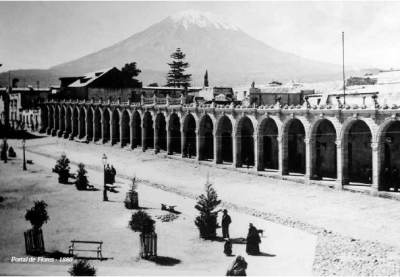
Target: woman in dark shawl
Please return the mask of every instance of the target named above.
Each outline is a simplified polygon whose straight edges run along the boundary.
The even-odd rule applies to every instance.
[[[252,255],[256,255],[260,253],[259,247],[259,243],[261,243],[261,241],[258,230],[250,223],[249,231],[247,237],[246,250],[247,254]]]
[[[245,271],[247,267],[247,263],[242,256],[238,255],[235,260],[232,264],[228,269],[226,273],[226,276],[246,276],[246,271]]]

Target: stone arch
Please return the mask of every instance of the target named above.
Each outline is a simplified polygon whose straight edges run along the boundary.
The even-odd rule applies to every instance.
[[[168,125],[168,130],[170,139],[169,142],[169,149],[170,153],[167,154],[170,154],[177,153],[181,154],[182,147],[181,118],[178,114],[174,112],[170,115]]]
[[[61,137],[65,130],[66,116],[66,107],[63,105],[60,106],[60,111],[59,126],[58,137]]]
[[[72,127],[71,138],[75,138],[73,137],[78,136],[79,131],[78,126],[79,128],[79,110],[77,106],[76,105],[73,109],[72,114]]]
[[[110,129],[111,112],[109,108],[105,107],[102,112],[102,142],[104,143],[108,143],[106,142],[110,141],[111,135]]]
[[[336,142],[341,129],[341,125],[337,118],[324,116],[318,116],[313,121],[310,127],[309,135],[310,141],[310,161],[308,161],[310,168],[310,179],[322,180],[325,177],[336,179],[337,177],[337,149]]]
[[[282,127],[282,160],[282,174],[285,175],[289,174],[289,172],[304,174],[306,173],[306,149],[305,140],[308,136],[309,123],[304,117],[290,116],[287,116],[283,122]]]
[[[278,139],[281,135],[280,130],[281,132],[282,123],[278,117],[269,115],[264,115],[258,120],[257,130],[258,140],[257,138],[258,146],[258,170],[272,169],[276,170],[279,169],[279,146]]]
[[[257,119],[252,115],[243,114],[237,119],[235,128],[236,142],[234,146],[236,149],[236,166],[241,167],[242,165],[249,166],[255,166],[255,147],[254,143],[257,136],[256,130],[257,128]]]
[[[56,107],[55,105],[54,122],[54,129],[53,127],[52,135],[55,136],[57,132],[60,128],[59,124],[60,122],[60,111],[61,107],[57,105]]]
[[[347,118],[343,125],[340,136],[342,145],[342,157],[343,165],[342,163],[343,180],[344,184],[348,184],[350,182],[354,182],[368,184],[372,184],[374,178],[373,173],[372,150],[372,146],[376,136],[374,136],[375,131],[377,131],[378,127],[372,119],[359,116],[352,116]]]
[[[121,127],[120,125],[121,131],[120,130],[121,136],[121,147],[125,147],[126,145],[130,144],[131,139],[130,138],[130,121],[131,115],[129,111],[130,110],[124,109],[121,113]]]
[[[66,109],[66,130],[64,136],[64,138],[68,138],[72,132],[72,121],[73,107],[71,106],[67,106]]]
[[[98,107],[97,106],[94,110],[93,130],[93,141],[95,142],[101,139],[102,137],[102,112],[100,108]]]
[[[232,115],[222,113],[224,114],[219,115],[216,123],[215,138],[216,164],[227,162],[228,163],[234,163],[235,167],[234,159],[235,155],[234,156],[235,148],[234,141],[235,135],[234,131],[235,121]]]
[[[54,123],[55,107],[52,105],[50,105],[49,108],[49,114],[48,121],[49,121],[48,125],[47,134],[51,134],[52,131],[54,127]],[[16,116],[15,115],[14,120],[16,120]]]
[[[160,112],[156,114],[155,125],[156,136],[155,140],[155,145],[159,147],[160,150],[167,151],[167,127],[166,118],[164,114],[165,113]]]
[[[198,122],[198,118],[196,114],[188,113],[182,118],[183,131],[184,137],[184,142],[185,156],[189,157],[190,158],[193,156],[197,156],[196,150],[197,148],[197,140]]]
[[[141,113],[140,113],[136,110],[132,113],[131,118],[131,130],[132,146],[131,144],[132,149],[136,148],[138,146],[142,145],[142,122],[141,117],[142,119]]]
[[[111,146],[120,142],[120,117],[121,119],[120,111],[116,108],[110,113],[112,114],[111,129]]]
[[[146,111],[143,116],[143,122],[142,120],[143,129],[142,136],[143,138],[142,143],[145,149],[152,148],[153,150],[154,146],[154,125],[153,116],[151,112],[150,111]]]
[[[200,116],[198,126],[199,144],[199,160],[211,160],[215,159],[214,152],[214,142],[215,126],[216,121],[215,116],[211,114],[204,113]]]
[[[380,124],[376,134],[378,157],[377,161],[378,177],[378,189],[382,191],[390,191],[392,187],[394,191],[398,190],[400,177],[398,173],[400,166],[400,153],[399,149],[400,135],[400,117],[394,115],[387,118]],[[390,174],[385,173],[385,168],[388,168]]]
[[[94,134],[94,116],[93,107],[89,106],[88,105],[86,112],[86,120],[85,124],[86,126],[86,140],[89,141],[93,140]]]
[[[81,106],[79,110],[79,120],[78,127],[79,125],[78,138],[80,139],[86,136],[86,117],[87,115],[86,110],[84,106]]]

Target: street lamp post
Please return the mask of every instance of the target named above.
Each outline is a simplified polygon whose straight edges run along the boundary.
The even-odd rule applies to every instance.
[[[105,154],[103,154],[102,160],[103,164],[104,174],[104,180],[103,197],[103,201],[108,201],[107,193],[106,180],[106,170],[107,158]]]
[[[25,146],[26,142],[24,138],[22,141],[23,149],[23,170],[27,170],[25,156]]]

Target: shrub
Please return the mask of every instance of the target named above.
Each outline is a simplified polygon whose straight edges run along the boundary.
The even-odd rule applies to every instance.
[[[73,265],[68,271],[68,273],[72,276],[96,276],[96,273],[97,269],[91,266],[87,260],[79,260],[78,262],[73,264]]]
[[[25,216],[25,219],[29,221],[34,229],[38,229],[42,227],[42,225],[48,221],[49,217],[46,209],[48,205],[43,201],[35,201],[35,206],[28,210]]]
[[[59,160],[58,159],[55,166],[56,167],[51,170],[59,175],[59,179],[58,179],[60,183],[68,183],[68,178],[70,177],[74,177],[74,175],[71,175],[69,172],[70,168],[69,165],[70,161],[69,160],[66,156],[64,153]]]
[[[207,177],[207,181],[205,185],[205,194],[200,195],[198,198],[197,205],[194,206],[200,213],[200,215],[196,217],[195,224],[198,228],[200,232],[200,237],[205,238],[210,238],[216,236],[216,228],[218,227],[217,218],[217,212],[219,211],[214,211],[221,202],[221,200],[218,200],[218,196],[215,190]]]
[[[132,179],[132,183],[130,185],[130,189],[127,193],[127,194],[126,198],[124,202],[127,209],[132,209],[139,208],[138,202],[137,183],[135,175]]]
[[[130,221],[129,222],[128,227],[130,227],[132,231],[144,233],[153,233],[155,229],[155,222],[151,217],[151,216],[144,211],[138,211],[134,213],[133,213]]]
[[[77,189],[80,190],[86,190],[88,185],[89,185],[89,182],[86,175],[87,172],[83,163],[79,163],[78,166],[77,175],[75,184]]]

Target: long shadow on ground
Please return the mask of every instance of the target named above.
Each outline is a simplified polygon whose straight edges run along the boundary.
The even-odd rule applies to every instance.
[[[181,260],[174,258],[162,256],[158,256],[152,259],[149,259],[149,261],[151,261],[157,264],[157,265],[166,266],[174,266],[181,263]]]

